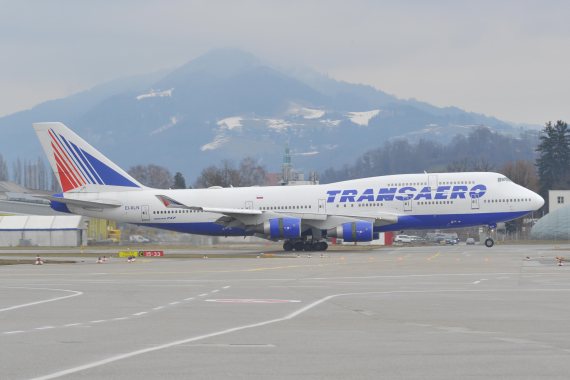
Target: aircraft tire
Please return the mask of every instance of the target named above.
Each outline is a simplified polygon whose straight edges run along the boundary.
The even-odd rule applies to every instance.
[[[301,251],[305,250],[306,247],[304,242],[300,241],[295,243],[294,244],[293,249],[296,251]]]
[[[292,242],[288,241],[285,241],[283,245],[283,249],[286,251],[292,251],[294,247]]]
[[[484,243],[486,247],[490,248],[494,246],[494,240],[491,238],[487,238]]]
[[[328,245],[327,243],[323,241],[323,242],[316,243],[318,244],[318,251],[326,251],[328,249]]]

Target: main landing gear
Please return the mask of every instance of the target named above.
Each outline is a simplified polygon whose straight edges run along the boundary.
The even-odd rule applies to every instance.
[[[487,234],[488,236],[484,243],[486,247],[490,248],[494,246],[494,241],[491,235],[493,231],[496,227],[496,224],[491,224],[493,225],[489,225],[487,229]]]
[[[328,247],[327,241],[297,240],[286,240],[283,245],[283,249],[286,251],[290,251],[294,250],[298,252],[301,251],[326,251]]]

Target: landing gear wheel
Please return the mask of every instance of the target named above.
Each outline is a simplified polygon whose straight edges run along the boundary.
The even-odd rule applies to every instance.
[[[328,245],[327,243],[323,241],[316,244],[317,248],[316,250],[321,251],[326,251],[328,249]]]
[[[301,251],[305,250],[305,243],[301,241],[294,243],[293,249],[296,251]]]
[[[283,245],[283,249],[286,251],[292,251],[292,250],[294,247],[293,243],[289,242],[291,241],[285,241]]]
[[[486,247],[490,248],[494,246],[494,240],[491,238],[487,238],[484,243]]]

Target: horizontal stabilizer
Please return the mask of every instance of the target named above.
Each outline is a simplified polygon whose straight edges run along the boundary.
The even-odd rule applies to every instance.
[[[73,206],[85,208],[116,208],[121,206],[120,202],[113,200],[83,200],[68,198],[59,197],[48,195],[36,195],[35,197],[49,200],[50,201],[62,203]]]

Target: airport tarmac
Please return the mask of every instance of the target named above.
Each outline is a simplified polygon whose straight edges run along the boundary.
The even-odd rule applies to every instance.
[[[0,266],[0,378],[5,379],[152,379],[225,378],[248,379],[476,379],[568,379],[570,346],[570,266],[556,266],[555,256],[570,256],[570,246],[538,245],[498,245],[493,248],[463,245],[435,247],[398,247],[367,251],[336,251],[285,258],[138,259],[134,264],[116,258],[105,264],[90,263],[34,266],[30,265]]]

